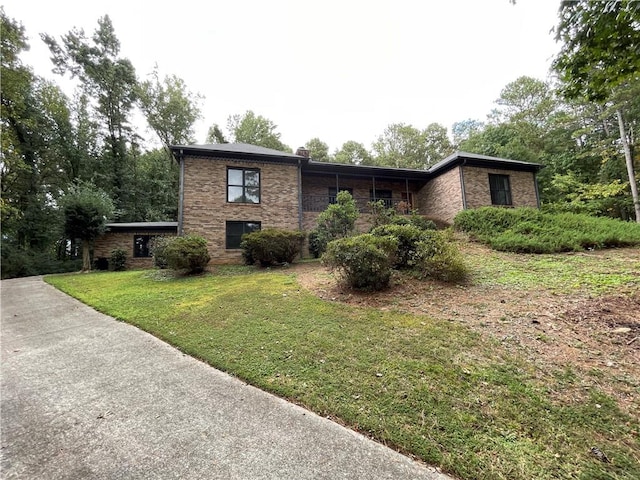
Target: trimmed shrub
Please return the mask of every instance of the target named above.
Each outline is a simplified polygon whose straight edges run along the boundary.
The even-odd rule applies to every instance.
[[[394,267],[401,269],[410,268],[414,267],[416,263],[416,245],[422,238],[424,231],[417,227],[409,224],[403,225],[388,224],[375,227],[370,234],[380,237],[390,236],[396,240],[398,245],[395,257],[395,262]]]
[[[162,269],[168,268],[168,260],[166,254],[166,250],[168,246],[171,242],[174,237],[159,236],[150,240],[149,245],[149,249],[151,254],[153,258],[153,263],[155,267]]]
[[[423,230],[436,230],[437,226],[435,222],[420,215],[413,211],[408,219],[410,224],[414,226]],[[404,217],[399,217],[402,218]]]
[[[371,290],[380,290],[386,288],[389,284],[392,272],[392,267],[395,261],[395,253],[398,247],[398,243],[396,239],[390,236],[380,237],[369,234],[365,234],[332,241],[327,245],[327,249],[322,258],[323,264],[333,270],[337,270],[347,284],[356,289]]]
[[[292,263],[300,253],[305,237],[304,232],[272,228],[252,232],[243,236],[241,246],[245,263],[250,264],[257,262],[263,267],[278,264]]]
[[[127,256],[126,252],[122,249],[117,248],[111,251],[109,261],[109,265],[113,271],[124,271],[126,268],[126,262]]]
[[[477,209],[460,212],[453,222],[457,229],[468,232],[472,237],[489,245],[494,249],[519,253],[552,253],[588,249],[630,246],[640,245],[640,224],[602,217],[594,217],[589,215],[568,213],[557,214],[545,213],[533,208],[524,208],[510,209],[491,207],[485,207]]]
[[[318,258],[322,256],[326,249],[327,244],[329,240],[328,234],[323,230],[316,228],[310,232],[308,236],[309,248],[309,252],[314,258]]]
[[[450,238],[444,233],[437,231],[424,231],[419,242],[417,242],[415,248],[415,272],[422,278],[428,277],[449,282],[459,282],[465,279],[467,275],[467,268],[459,251]]]
[[[199,236],[188,235],[186,236],[172,238],[166,247],[164,252],[169,268],[179,271],[183,271],[187,274],[194,274],[203,272],[210,260],[210,256],[207,249],[207,243],[205,239]]]

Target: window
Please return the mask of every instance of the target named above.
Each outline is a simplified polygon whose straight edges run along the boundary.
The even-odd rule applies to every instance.
[[[133,258],[142,258],[151,257],[152,255],[149,248],[149,243],[156,236],[150,235],[135,235],[134,239]]]
[[[249,203],[256,204],[260,203],[260,171],[256,169],[228,168],[227,172],[228,176],[227,181],[227,201],[231,203]]]
[[[253,232],[261,229],[261,222],[251,221],[226,221],[226,249],[239,249],[240,247],[242,237],[244,234]]]
[[[353,198],[353,188],[347,187],[340,187],[339,190],[335,187],[329,187],[328,190],[329,199],[329,203],[332,204],[336,203],[336,198],[338,191],[347,191]]]
[[[492,205],[512,205],[511,191],[510,186],[510,180],[508,175],[494,174],[489,174],[489,182]]]
[[[372,202],[376,201],[383,200],[386,208],[392,208],[392,190],[378,190],[370,189],[370,201]]]

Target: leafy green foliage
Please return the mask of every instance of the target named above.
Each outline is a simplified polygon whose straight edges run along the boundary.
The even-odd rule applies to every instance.
[[[563,213],[559,214],[546,213],[530,208],[506,209],[491,207],[484,207],[479,209],[461,211],[454,220],[455,228],[469,233],[474,237],[498,250],[526,253],[548,253],[579,250],[640,245],[640,225],[613,219],[594,217],[582,214]]]
[[[322,162],[330,162],[333,160],[329,152],[329,148],[327,144],[316,137],[311,139],[305,143],[305,147],[309,152],[309,157],[315,161]]]
[[[40,251],[33,249],[29,250],[17,247],[11,243],[3,242],[2,249],[1,278],[4,279],[56,273],[73,272],[81,270],[82,266],[82,259],[57,258],[55,252],[49,251]]]
[[[395,254],[395,260],[394,267],[401,269],[412,268],[416,266],[417,254],[417,245],[422,239],[426,239],[425,231],[413,225],[404,225],[386,224],[373,228],[370,233],[373,235],[381,237],[389,236],[395,239],[397,243],[397,250]]]
[[[400,269],[411,269],[421,278],[431,278],[451,282],[458,282],[464,280],[467,274],[467,269],[462,257],[451,236],[444,232],[440,232],[435,230],[423,229],[411,224],[401,225],[388,224],[374,228],[370,233],[376,236],[393,238],[397,244],[397,249],[394,255],[395,260],[394,267]]]
[[[51,52],[51,59],[54,64],[54,72],[62,75],[68,72],[79,79],[84,89],[96,102],[95,112],[99,117],[101,125],[101,140],[104,145],[104,154],[102,159],[100,173],[103,177],[101,181],[95,181],[111,196],[117,209],[121,210],[129,206],[128,194],[129,190],[127,183],[129,179],[126,167],[129,153],[128,145],[136,143],[129,124],[130,115],[137,99],[137,81],[135,69],[128,59],[120,57],[120,44],[110,18],[106,15],[98,20],[98,27],[90,40],[82,30],[74,29],[62,37],[60,43],[47,33],[41,36]]]
[[[242,238],[241,246],[245,262],[250,265],[257,262],[264,267],[279,264],[292,263],[300,253],[305,237],[304,232],[272,228],[267,228],[246,234]]]
[[[460,282],[466,279],[468,273],[468,269],[460,252],[453,241],[453,239],[448,237],[446,233],[433,230],[427,230],[422,232],[419,240],[415,245],[415,253],[414,260],[415,264],[414,271],[422,278],[432,278],[448,282]]]
[[[281,134],[276,131],[277,126],[270,120],[249,110],[242,115],[238,114],[228,117],[227,126],[233,142],[246,143],[282,151],[287,152],[291,152],[291,148],[287,146],[280,141]]]
[[[177,271],[182,271],[188,274],[195,274],[203,272],[210,260],[210,256],[208,252],[206,240],[202,237],[193,235],[172,238],[169,242],[164,251],[167,263],[170,268]]]
[[[386,166],[419,169],[425,169],[441,160],[453,152],[454,148],[448,138],[446,128],[436,123],[429,124],[424,130],[420,130],[410,125],[400,123],[389,125],[373,144],[373,149],[376,155],[375,164],[382,166]]]
[[[127,253],[124,249],[117,248],[112,250],[110,255],[109,262],[110,267],[114,271],[124,271],[126,268]]]
[[[355,222],[359,216],[359,213],[355,201],[349,192],[345,191],[339,191],[336,197],[336,203],[331,204],[322,212],[318,215],[317,222],[317,230],[321,231],[326,238],[331,240],[345,237],[353,233],[355,226]]]
[[[556,31],[557,39],[563,41],[562,49],[552,65],[564,83],[563,92],[570,97],[587,97],[593,101],[607,101],[612,91],[623,82],[635,78],[640,70],[640,56],[637,51],[640,40],[640,4],[633,0],[609,0],[605,1],[587,0],[576,1],[563,0],[559,10],[559,23]]]
[[[140,83],[137,90],[141,107],[149,125],[158,136],[165,147],[172,145],[183,145],[194,143],[193,137],[194,133],[193,124],[202,116],[198,105],[202,98],[200,95],[189,92],[184,81],[175,75],[166,76],[161,82],[157,67],[151,73],[151,79]]]
[[[171,241],[175,237],[162,236],[158,236],[150,240],[149,246],[149,250],[152,256],[154,266],[161,269],[165,269],[169,266],[167,257],[166,250]]]
[[[64,229],[69,238],[92,241],[100,235],[105,232],[107,220],[114,214],[114,209],[113,204],[105,192],[100,190],[89,184],[83,184],[72,189],[61,201],[64,217]]]
[[[329,241],[329,238],[324,230],[320,230],[316,228],[309,232],[308,237],[308,241],[309,251],[311,255],[315,258],[319,258],[323,254],[326,249],[326,246]]]
[[[373,164],[372,154],[366,149],[362,143],[350,140],[344,143],[340,149],[335,152],[333,161],[337,163],[360,165],[369,165]]]
[[[382,290],[389,285],[398,244],[397,240],[388,236],[380,237],[369,234],[364,234],[331,241],[322,257],[323,264],[338,272],[350,287],[357,289],[370,290]]]

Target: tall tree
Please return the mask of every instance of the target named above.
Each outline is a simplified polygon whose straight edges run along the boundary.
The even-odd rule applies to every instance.
[[[344,143],[340,149],[335,152],[334,157],[334,162],[339,163],[358,165],[369,165],[373,164],[371,153],[364,147],[364,145],[358,142],[350,140]]]
[[[559,23],[556,31],[558,40],[562,42],[562,48],[552,65],[563,83],[562,91],[567,98],[585,97],[592,101],[604,104],[614,102],[620,140],[624,157],[634,206],[636,221],[640,223],[640,200],[634,168],[633,147],[629,142],[625,118],[626,102],[615,102],[617,93],[638,81],[640,76],[640,55],[638,49],[640,42],[640,2],[629,0],[618,0],[596,1],[592,0],[566,1],[561,2],[559,13]]]
[[[277,126],[270,120],[260,115],[256,115],[253,111],[248,111],[241,115],[239,114],[228,117],[227,127],[233,142],[246,143],[291,153],[291,148],[282,143],[280,139],[280,133],[277,132]]]
[[[225,137],[224,134],[220,128],[219,125],[214,123],[211,127],[209,127],[205,143],[210,144],[220,144],[229,143]]]
[[[329,153],[329,148],[327,144],[319,139],[320,138],[315,137],[306,142],[305,147],[310,152],[310,156],[313,160],[323,162],[330,162],[332,161],[331,157]]]
[[[127,204],[127,160],[128,150],[134,137],[129,121],[132,109],[137,98],[137,81],[134,67],[129,60],[120,57],[120,44],[111,21],[107,15],[98,20],[98,26],[90,40],[86,37],[83,30],[74,29],[62,36],[60,44],[48,34],[42,34],[42,38],[49,48],[55,72],[62,75],[68,72],[79,79],[88,95],[96,102],[96,111],[100,120],[105,151],[104,161],[109,164],[105,173],[109,181],[108,188],[118,209],[126,212]]]
[[[388,166],[419,169],[425,169],[442,159],[453,152],[453,146],[447,136],[447,131],[445,127],[435,123],[429,124],[425,130],[420,130],[410,125],[400,123],[389,125],[372,146],[376,156],[375,162],[382,166]]]
[[[157,135],[165,148],[173,145],[194,143],[194,124],[201,116],[199,103],[202,98],[199,94],[194,94],[188,90],[184,81],[175,75],[167,76],[161,81],[156,67],[150,75],[150,79],[140,83],[138,91],[141,108],[146,117],[148,124]]]
[[[472,119],[467,119],[457,122],[455,122],[452,127],[453,140],[455,146],[459,146],[463,142],[469,139],[471,136],[480,132],[484,129],[485,125],[484,123],[478,120]]]
[[[59,89],[33,74],[30,68],[22,63],[19,55],[28,48],[24,28],[19,23],[5,15],[4,10],[0,9],[1,53],[0,75],[2,79],[0,93],[0,126],[2,130],[0,161],[0,176],[3,247],[3,256],[7,245],[11,244],[21,251],[33,250],[42,251],[48,248],[56,236],[55,211],[52,201],[58,194],[59,161],[63,150],[60,146],[60,133],[55,131],[53,118],[60,119],[65,115],[59,115],[59,109],[64,110],[66,106]]]
[[[65,233],[72,239],[80,239],[82,243],[83,261],[82,271],[91,271],[90,252],[91,243],[105,231],[107,221],[112,217],[114,210],[113,204],[106,193],[89,184],[82,184],[72,188],[62,200]]]

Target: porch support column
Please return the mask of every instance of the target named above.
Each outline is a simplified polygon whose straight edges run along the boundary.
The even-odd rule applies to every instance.
[[[413,207],[410,203],[410,199],[408,183],[408,179],[406,177],[405,180],[405,184],[406,196],[407,202],[406,200],[407,205],[407,209],[406,214],[408,214],[410,209],[413,209]]]
[[[373,202],[376,202],[377,200],[376,189],[375,180],[375,176],[372,176],[373,194]]]

